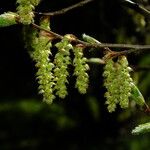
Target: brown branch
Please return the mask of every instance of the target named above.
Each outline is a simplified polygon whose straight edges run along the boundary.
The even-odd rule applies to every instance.
[[[93,46],[97,47],[98,48],[107,47],[114,48],[125,49],[129,49],[131,50],[126,50],[119,52],[121,55],[126,54],[132,53],[138,50],[150,50],[150,45],[140,45],[126,44],[117,44],[107,43],[104,43],[100,44],[94,44]],[[132,50],[135,49],[137,50]]]
[[[34,23],[30,24],[35,28],[41,30],[42,30],[48,33],[54,37],[59,39],[63,39],[63,36],[60,35],[56,33],[41,27],[38,25]]]
[[[129,49],[128,50],[118,51],[113,51],[109,50],[111,58],[112,57],[116,57],[122,55],[126,55],[132,53],[137,53],[141,52],[140,53],[146,50],[150,50],[150,45],[140,45],[124,44],[120,44],[104,43],[97,43],[91,44],[87,42],[85,42],[81,40],[80,40],[73,35],[72,34],[68,34],[69,40],[74,43],[81,44],[88,48],[88,47],[91,48],[100,48],[104,51],[105,51],[110,48]],[[42,30],[48,33],[49,33],[50,36],[53,36],[54,39],[63,39],[64,36],[61,35],[51,31],[45,29],[33,23],[32,22],[32,26],[40,30]]]
[[[86,0],[82,1],[78,3],[63,9],[57,11],[44,13],[42,12],[34,12],[40,15],[50,16],[61,15],[68,12],[69,11],[70,11],[76,8],[82,7],[84,5],[89,3],[93,1],[94,0]]]
[[[150,45],[142,45],[124,44],[120,44],[102,43],[95,43],[93,44],[80,40],[73,35],[71,35],[69,39],[70,39],[71,42],[75,42],[75,43],[84,45],[86,47],[99,48],[103,48],[102,50],[106,52],[109,52],[109,57],[116,57],[122,55],[126,55],[132,53],[140,53],[145,51],[146,50],[150,50]],[[45,13],[40,12],[37,14],[48,16],[60,15],[65,13],[73,9],[80,7],[93,1],[94,0],[84,0],[80,2],[68,7],[57,11]],[[148,16],[150,15],[150,12],[142,7],[142,6],[129,0],[125,0],[125,3],[132,7],[133,8],[137,10],[137,9],[143,12]],[[47,30],[33,23],[32,22],[33,27],[37,28],[38,29],[42,30],[49,34],[49,37],[50,35],[53,40],[53,38],[58,39],[63,39],[63,36],[54,32]],[[127,49],[129,50],[117,51],[113,51],[108,48],[116,48],[123,49]]]
[[[125,44],[119,44],[103,43],[96,43],[92,44],[78,39],[74,36],[73,37],[75,38],[69,39],[73,42],[77,43],[82,44],[87,47],[102,48],[103,48],[104,51],[108,51],[108,49],[111,54],[112,51],[111,57],[116,57],[122,55],[126,55],[131,53],[135,53],[142,52],[146,50],[150,50],[150,45],[141,45]],[[93,1],[94,0],[84,0],[78,3],[68,7],[61,10],[56,11],[52,12],[45,13],[39,12],[38,14],[49,16],[60,15],[65,13],[71,10],[76,8],[81,7],[86,4]],[[56,38],[62,39],[63,37],[63,36],[54,32],[46,30],[37,25],[33,23],[32,25],[37,28],[45,31],[51,35],[52,35]],[[127,3],[128,3],[136,8],[141,9],[142,7],[133,2],[126,0],[124,1]],[[118,51],[118,52],[109,50],[109,49],[110,48],[116,48],[123,49],[127,49],[129,50]],[[149,12],[144,9],[141,10],[145,10],[146,14],[150,14]]]

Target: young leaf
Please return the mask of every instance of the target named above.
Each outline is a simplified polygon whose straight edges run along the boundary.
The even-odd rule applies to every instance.
[[[150,122],[143,124],[138,125],[140,126],[134,127],[136,128],[132,130],[132,134],[138,135],[138,134],[150,132]]]
[[[94,44],[100,44],[100,42],[94,38],[88,35],[84,34],[82,36],[83,40],[84,40],[89,43]]]
[[[145,101],[143,96],[135,84],[132,82],[131,85],[131,94],[130,99],[135,101],[138,105],[143,106],[145,105]]]

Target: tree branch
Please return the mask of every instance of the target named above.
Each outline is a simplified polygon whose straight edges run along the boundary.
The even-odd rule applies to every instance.
[[[88,48],[88,47],[91,48],[104,48],[101,50],[106,51],[109,49],[109,52],[112,54],[109,56],[114,57],[120,56],[122,55],[126,55],[132,53],[140,53],[145,51],[146,50],[150,50],[150,45],[140,45],[124,44],[120,44],[104,43],[96,43],[92,44],[78,39],[78,38],[71,34],[68,34],[67,36],[70,41],[74,43],[81,44]],[[52,31],[47,30],[33,23],[32,22],[32,26],[40,30],[42,30],[46,32],[46,34],[47,32],[49,37],[50,35],[50,39],[63,39],[64,36],[63,36]],[[117,51],[113,51],[108,48],[116,48],[123,49],[127,49],[129,50]]]
[[[42,30],[48,33],[54,37],[59,39],[63,39],[63,36],[60,35],[56,33],[41,27],[38,25],[34,23],[31,23],[32,26],[37,29]]]
[[[50,16],[61,15],[68,12],[69,11],[70,11],[77,8],[82,7],[82,6],[91,2],[95,0],[85,0],[83,1],[82,1],[73,5],[66,8],[64,8],[60,10],[52,12],[42,13],[44,12],[34,12],[40,15]]]
[[[147,18],[150,18],[150,11],[145,8],[139,4],[131,1],[132,0],[123,0],[123,3],[128,7],[136,11],[141,14]]]
[[[84,45],[85,47],[102,48],[103,48],[103,51],[105,51],[109,50],[109,52],[112,52],[111,57],[114,57],[122,55],[126,55],[132,53],[137,53],[142,52],[146,50],[150,50],[150,45],[139,45],[125,44],[121,44],[103,43],[95,43],[93,44],[80,40],[73,35],[71,35],[69,39],[73,42],[75,43]],[[69,7],[65,8],[64,9],[52,12],[46,13],[39,12],[38,14],[49,16],[60,15],[65,13],[71,10],[76,8],[81,7],[86,4],[93,1],[94,0],[86,0],[82,1]],[[150,11],[149,11],[140,5],[136,3],[131,1],[132,0],[124,0],[123,2],[129,7],[134,9],[140,13],[147,17],[150,17]],[[47,30],[33,23],[32,24],[33,26],[38,29],[43,30],[48,33],[49,33],[49,36],[53,36],[53,38],[58,39],[63,39],[63,36],[54,32]],[[108,49],[110,48],[116,48],[123,49],[127,49],[129,50],[117,51],[113,51]]]

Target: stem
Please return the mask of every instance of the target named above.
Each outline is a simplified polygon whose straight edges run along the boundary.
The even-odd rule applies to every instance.
[[[82,7],[82,6],[91,2],[95,0],[85,0],[83,1],[82,1],[78,3],[73,5],[66,8],[64,8],[60,10],[52,12],[42,13],[44,12],[34,12],[40,15],[51,16],[61,15],[68,12],[69,11],[70,11],[77,8]]]
[[[43,28],[40,26],[34,23],[30,24],[35,28],[41,30],[42,30],[48,33],[54,37],[56,38],[63,39],[63,36],[60,35],[54,32],[48,30],[44,28]]]

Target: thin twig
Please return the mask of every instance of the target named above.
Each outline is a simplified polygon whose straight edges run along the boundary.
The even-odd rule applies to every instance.
[[[133,2],[130,0],[124,0],[123,3],[128,7],[132,9],[133,9],[147,18],[150,18],[150,11],[145,8],[141,5],[137,3]]]
[[[60,10],[57,11],[44,13],[45,12],[34,12],[40,15],[51,16],[60,15],[66,13],[71,10],[72,10],[76,8],[82,7],[82,6],[91,2],[95,0],[85,0],[83,1],[82,1],[73,5],[66,8],[64,8]]]
[[[56,37],[54,38],[63,39],[63,36],[60,35],[56,33],[41,27],[38,25],[34,23],[30,24],[35,28],[41,30],[42,30],[54,36]]]
[[[132,52],[132,53],[136,51],[137,50],[133,50],[134,49],[141,50],[150,50],[150,45],[140,45],[126,44],[117,44],[107,43],[104,43],[100,44],[90,44],[89,46],[95,47],[98,48],[108,47],[113,48],[130,49],[132,49],[132,50],[128,51],[127,49],[127,51],[123,51],[122,54],[125,53],[123,54],[130,53]]]

